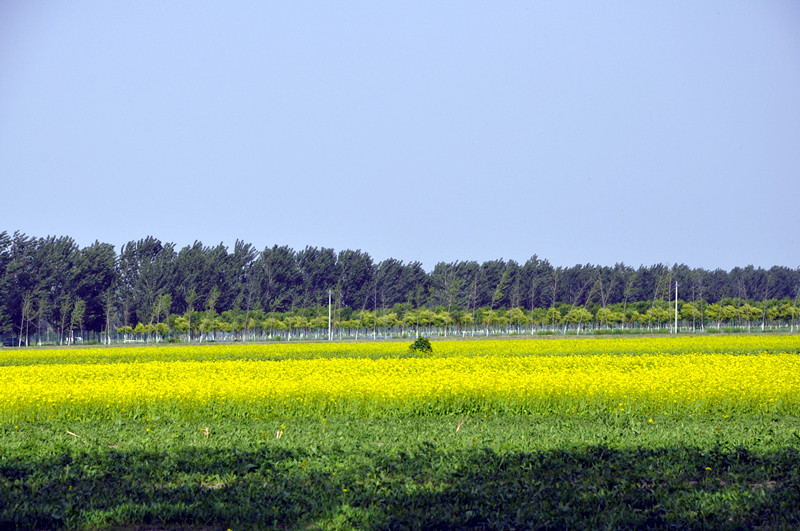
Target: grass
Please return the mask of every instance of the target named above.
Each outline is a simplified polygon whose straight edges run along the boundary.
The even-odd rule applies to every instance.
[[[800,438],[797,418],[662,420],[640,424],[597,420],[499,416],[479,417],[280,419],[245,424],[218,422],[208,425],[163,419],[105,425],[88,422],[21,425],[3,428],[0,467],[0,526],[92,528],[136,527],[233,529],[258,527],[332,529],[363,528],[385,529],[432,528],[631,528],[675,526],[683,528],[791,528],[800,526]]]

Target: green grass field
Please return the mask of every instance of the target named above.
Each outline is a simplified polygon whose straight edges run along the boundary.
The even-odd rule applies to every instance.
[[[4,527],[43,528],[190,527],[236,529],[259,527],[339,529],[356,528],[393,529],[422,528],[631,528],[676,526],[683,528],[796,528],[800,523],[800,444],[797,418],[732,419],[723,421],[654,422],[656,427],[602,421],[501,416],[484,418],[432,417],[393,419],[345,418],[276,420],[246,424],[217,422],[209,426],[164,419],[100,426],[90,422],[34,424],[2,428],[0,521]]]

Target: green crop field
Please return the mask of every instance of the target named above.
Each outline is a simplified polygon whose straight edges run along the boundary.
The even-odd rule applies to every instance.
[[[79,349],[0,350],[0,528],[250,529],[565,528],[800,528],[800,336],[466,341],[433,341],[433,353],[409,352],[407,343],[365,343],[177,346]]]

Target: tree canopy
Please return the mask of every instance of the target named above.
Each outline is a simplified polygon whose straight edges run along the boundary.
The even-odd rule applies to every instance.
[[[71,237],[32,237],[19,232],[0,232],[0,333],[21,335],[49,328],[64,337],[79,330],[100,331],[115,327],[155,326],[176,314],[187,320],[176,325],[190,330],[194,313],[202,312],[206,327],[222,326],[210,314],[221,316],[227,312],[243,312],[246,316],[326,307],[329,291],[340,320],[358,314],[362,326],[366,319],[376,326],[399,319],[447,323],[452,319],[469,320],[476,325],[537,319],[579,324],[593,319],[608,326],[630,318],[633,312],[651,322],[667,322],[670,306],[655,302],[674,300],[674,286],[677,281],[683,306],[678,315],[683,319],[731,319],[732,310],[739,319],[751,320],[795,312],[800,294],[800,270],[778,265],[766,270],[748,265],[727,271],[693,268],[684,264],[639,266],[579,264],[571,267],[555,266],[535,254],[522,264],[509,260],[439,262],[427,273],[419,262],[404,262],[393,257],[376,263],[366,251],[309,247],[299,250],[277,245],[260,250],[238,239],[231,250],[221,243],[209,247],[198,241],[181,248],[151,236],[124,244],[118,253],[111,244],[96,242],[81,249]],[[312,311],[306,318],[314,320],[320,313]],[[784,301],[766,306],[764,301]]]

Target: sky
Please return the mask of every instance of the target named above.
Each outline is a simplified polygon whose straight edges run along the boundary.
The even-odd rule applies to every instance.
[[[800,267],[800,3],[793,1],[532,1],[274,2],[146,1],[128,2],[0,0],[0,231],[71,237],[82,247],[99,240],[116,246],[151,235],[180,248],[196,241],[232,247],[238,238],[260,249],[277,245],[363,250],[375,260],[419,261],[429,271],[437,262],[546,259],[556,266],[682,264],[711,269],[751,265]]]

